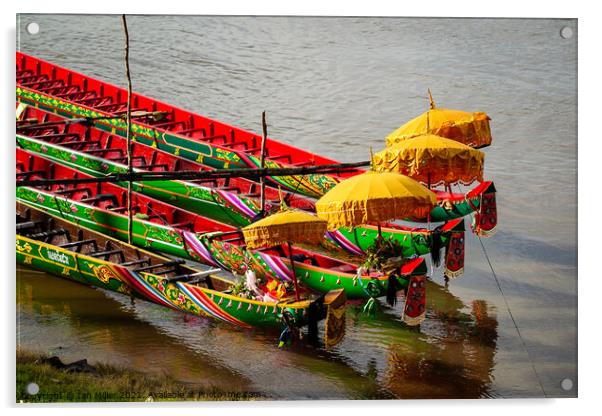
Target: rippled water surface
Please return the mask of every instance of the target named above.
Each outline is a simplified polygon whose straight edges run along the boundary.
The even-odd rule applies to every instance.
[[[522,344],[478,238],[467,233],[466,274],[444,288],[440,270],[435,270],[427,293],[430,312],[420,328],[402,327],[399,307],[383,309],[374,319],[362,315],[360,306],[349,307],[346,339],[331,351],[300,348],[278,350],[272,335],[238,330],[200,318],[185,319],[182,315],[145,302],[134,303],[119,295],[85,287],[41,273],[18,269],[18,342],[25,347],[72,358],[128,365],[145,371],[166,372],[182,380],[240,391],[259,392],[273,398],[530,397],[547,396],[575,396],[576,390],[565,392],[559,386],[564,377],[577,381],[576,156],[576,39],[561,39],[560,28],[570,26],[577,33],[575,20],[342,18],[129,16],[131,70],[134,91],[259,133],[261,111],[267,110],[270,137],[343,161],[366,160],[371,145],[376,151],[384,146],[384,137],[407,120],[427,110],[426,88],[431,88],[438,106],[486,112],[492,117],[493,146],[486,148],[486,178],[496,181],[500,227],[496,236],[482,241],[527,348]],[[125,87],[122,32],[120,16],[21,15],[18,25],[19,47],[22,51]],[[37,36],[27,35],[25,25],[35,20],[42,28]]]

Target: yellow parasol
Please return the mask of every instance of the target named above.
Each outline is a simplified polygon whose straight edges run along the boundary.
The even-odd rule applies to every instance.
[[[307,212],[299,210],[285,209],[247,226],[242,229],[247,247],[251,249],[275,246],[292,241],[297,242],[314,243],[321,242],[326,231],[326,222]]]
[[[483,181],[484,153],[456,141],[431,134],[425,134],[401,141],[375,154],[373,160],[373,169],[377,171],[396,172],[410,177],[425,184],[429,187],[440,184],[449,185],[458,182],[468,185],[476,180]]]
[[[316,204],[316,212],[319,217],[327,221],[329,230],[344,227],[351,227],[372,222],[381,222],[389,220],[413,217],[424,217],[428,215],[436,202],[436,195],[416,181],[408,177],[396,173],[368,171],[342,181],[320,198]]]
[[[298,286],[294,266],[290,241],[313,244],[321,242],[324,238],[326,230],[326,221],[322,220],[311,214],[304,211],[284,208],[278,212],[247,226],[242,229],[247,248],[252,249],[275,246],[286,243],[288,247],[289,258],[291,265],[296,297],[299,301]]]
[[[416,136],[430,133],[457,141],[475,148],[485,147],[491,144],[492,139],[489,121],[490,117],[485,112],[476,112],[472,113],[463,111],[450,109],[436,108],[429,90],[430,104],[430,110],[423,114],[411,120],[390,134],[386,139],[386,145],[391,146],[399,142]]]

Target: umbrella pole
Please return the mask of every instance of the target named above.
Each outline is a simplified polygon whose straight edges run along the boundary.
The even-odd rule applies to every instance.
[[[289,252],[289,260],[290,260],[293,279],[295,290],[295,296],[297,301],[301,300],[300,299],[297,279],[295,273],[295,269],[294,262],[292,254],[292,250],[290,242],[287,242],[287,244]]]
[[[378,226],[378,237],[381,238],[382,238],[382,236],[381,225],[379,221]]]
[[[265,115],[265,110],[262,113],[262,138],[261,147],[260,164],[260,168],[265,168],[265,149],[267,137],[267,127]],[[260,199],[261,203],[260,207],[261,211],[261,215],[264,216],[265,212],[265,182],[266,180],[264,176],[260,176]]]

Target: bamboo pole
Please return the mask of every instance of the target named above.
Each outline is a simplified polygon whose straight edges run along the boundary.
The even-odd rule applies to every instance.
[[[260,168],[265,168],[265,149],[267,138],[267,127],[265,115],[265,110],[262,113],[262,138],[261,149],[260,164]],[[260,186],[261,208],[260,210],[262,217],[265,213],[265,178],[263,175],[260,179]]]
[[[74,124],[81,124],[89,127],[93,125],[97,122],[122,119],[128,116],[126,114],[120,114],[116,115],[110,115],[102,116],[67,119],[59,121],[37,123],[37,119],[32,119],[31,123],[18,125],[17,130],[24,130],[37,129],[43,127],[58,126]],[[138,111],[130,112],[130,118],[157,118],[168,114],[168,112],[162,111],[147,111],[142,110]]]
[[[279,177],[311,174],[342,173],[356,170],[360,167],[369,166],[371,161],[363,161],[359,162],[345,163],[289,168],[262,168],[221,169],[206,171],[198,171],[188,170],[169,172],[133,172],[115,173],[96,178],[76,178],[20,180],[18,176],[16,180],[16,186],[43,186],[59,184],[113,183],[131,181],[184,180],[229,178],[236,177],[255,179],[265,176]]]
[[[128,222],[128,243],[132,245],[132,231],[133,227],[132,210],[132,181],[131,174],[133,173],[132,156],[131,124],[131,99],[132,89],[129,64],[129,35],[127,26],[126,15],[122,14],[122,20],[125,37],[125,67],[128,86],[127,104],[126,123],[127,156],[128,172],[130,176],[128,182],[128,196],[127,200]]]

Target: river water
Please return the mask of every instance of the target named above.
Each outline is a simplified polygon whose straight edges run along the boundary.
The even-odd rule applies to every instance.
[[[384,308],[373,318],[363,316],[359,304],[349,307],[346,339],[331,351],[299,347],[278,351],[272,335],[242,331],[201,318],[186,319],[180,314],[141,301],[134,304],[120,295],[88,288],[41,273],[18,268],[18,343],[26,348],[58,354],[68,360],[86,358],[170,375],[185,381],[237,391],[249,391],[280,399],[492,397],[569,397],[577,395],[577,40],[576,20],[472,19],[128,16],[133,90],[249,130],[260,132],[261,111],[266,110],[270,137],[343,161],[366,160],[370,146],[380,151],[389,132],[428,109],[427,87],[440,107],[487,112],[492,119],[493,144],[486,149],[486,178],[496,182],[500,228],[495,236],[481,241],[467,232],[465,275],[444,287],[441,270],[434,270],[427,292],[429,309],[426,321],[418,328],[404,328],[399,319],[402,307]],[[121,16],[21,15],[17,25],[19,50],[125,87]],[[24,30],[27,22],[39,22],[41,32],[33,37]],[[572,27],[574,36],[565,40],[559,33],[564,26]],[[573,380],[573,389],[566,391],[560,387],[564,378]],[[503,291],[503,297],[492,273],[492,267]]]

